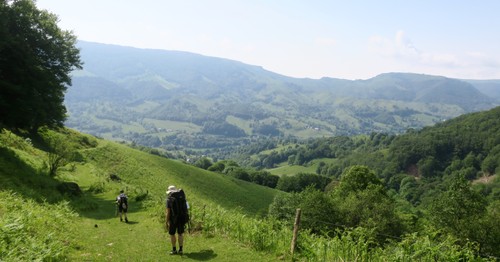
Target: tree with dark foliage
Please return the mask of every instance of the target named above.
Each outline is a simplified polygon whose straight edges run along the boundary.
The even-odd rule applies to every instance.
[[[45,10],[38,10],[34,0],[0,0],[0,126],[8,128],[20,128],[35,131],[41,126],[62,126],[66,116],[66,109],[63,103],[65,90],[71,83],[70,72],[75,69],[82,69],[80,58],[79,51],[75,46],[77,40],[71,31],[61,30],[57,25],[58,20],[57,16]]]

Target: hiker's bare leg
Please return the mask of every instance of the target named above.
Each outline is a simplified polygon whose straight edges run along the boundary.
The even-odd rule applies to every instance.
[[[179,234],[178,237],[179,246],[183,246],[183,234]]]
[[[171,240],[172,247],[176,247],[176,238],[175,234],[170,236]]]

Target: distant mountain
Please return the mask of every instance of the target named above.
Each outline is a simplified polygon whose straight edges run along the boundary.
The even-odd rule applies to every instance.
[[[73,73],[73,86],[68,89],[66,103],[69,113],[68,126],[95,135],[121,140],[128,140],[151,147],[205,149],[235,146],[262,136],[273,136],[302,138],[377,132],[399,133],[409,128],[421,128],[465,113],[488,109],[499,105],[500,90],[484,88],[483,83],[436,76],[402,73],[387,73],[365,80],[350,80],[330,78],[314,79],[288,77],[265,70],[261,67],[221,58],[209,57],[186,52],[144,49],[79,41],[78,45],[84,65],[84,69]],[[476,83],[481,86],[483,93],[476,88]]]
[[[487,95],[498,100],[500,100],[500,80],[462,80],[471,84],[481,92],[486,95]]]

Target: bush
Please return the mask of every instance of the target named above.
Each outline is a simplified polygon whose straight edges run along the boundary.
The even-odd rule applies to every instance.
[[[83,198],[79,198],[77,199],[72,201],[72,203],[75,207],[77,210],[84,211],[93,211],[98,209],[99,207],[99,205],[96,200]]]
[[[94,193],[98,193],[96,194],[103,193],[106,191],[106,183],[102,182],[96,182],[92,184],[91,184],[87,190],[87,192]]]

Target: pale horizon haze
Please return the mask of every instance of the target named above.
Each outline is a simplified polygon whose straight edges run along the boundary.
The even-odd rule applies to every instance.
[[[247,64],[256,65],[273,72],[292,77],[317,79],[323,77],[350,79],[367,79],[382,73],[393,72],[406,72],[435,75],[464,79],[500,79],[500,0],[471,1],[431,0],[398,1],[394,0],[369,1],[269,0],[180,0],[176,1],[166,0],[37,0],[38,8],[47,10],[59,16],[59,27],[65,30],[72,30],[79,40],[141,48],[183,51],[240,61]]]

